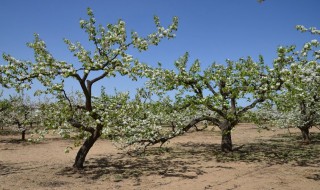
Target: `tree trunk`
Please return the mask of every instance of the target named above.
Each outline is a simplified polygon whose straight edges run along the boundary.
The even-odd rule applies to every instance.
[[[21,135],[22,133],[22,141],[25,141],[25,136],[26,130],[22,130]]]
[[[312,125],[312,120],[310,120],[310,111],[308,114],[307,109],[306,102],[302,101],[300,103],[300,113],[304,122],[304,123],[302,126],[298,126],[298,127],[301,131],[304,143],[309,144],[310,142],[309,129]]]
[[[303,139],[303,142],[309,144],[311,141],[309,133],[309,128],[307,127],[303,127],[299,128],[301,131]]]
[[[99,138],[100,134],[101,133],[94,132],[90,137],[86,139],[84,143],[79,150],[76,156],[75,161],[73,165],[74,168],[78,169],[82,169],[84,167],[84,163],[87,155],[89,151],[98,138]]]
[[[232,145],[231,130],[222,130],[222,134],[221,149],[224,152],[231,152],[232,150]]]
[[[222,150],[224,152],[231,152],[232,150],[232,141],[231,134],[232,124],[231,126],[230,122],[226,121],[224,122],[223,122],[221,126],[220,127],[220,128],[222,132],[221,151]]]

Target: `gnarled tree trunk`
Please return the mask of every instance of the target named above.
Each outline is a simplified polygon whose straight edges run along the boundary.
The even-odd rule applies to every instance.
[[[78,152],[76,156],[75,161],[73,165],[74,168],[78,169],[82,169],[84,167],[84,163],[87,155],[89,151],[93,145],[100,136],[100,131],[94,131],[96,132],[92,133],[90,137],[86,139],[81,147]]]
[[[302,130],[301,131],[303,139],[303,142],[309,144],[311,141],[309,131],[309,127],[302,127],[298,129]]]
[[[304,124],[298,127],[301,131],[303,139],[303,142],[309,144],[311,142],[309,132],[309,128],[311,128],[312,124],[312,120],[310,120],[311,112],[307,112],[307,107],[305,102],[303,101],[301,101],[300,104],[300,113],[304,122]]]
[[[219,126],[221,130],[222,135],[221,146],[221,150],[224,152],[231,152],[232,150],[232,142],[231,131],[233,127],[233,126],[229,121],[226,121],[222,122],[220,126]]]

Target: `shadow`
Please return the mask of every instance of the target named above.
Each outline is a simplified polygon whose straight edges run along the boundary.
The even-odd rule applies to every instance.
[[[3,176],[17,173],[21,170],[20,169],[19,167],[14,167],[12,164],[4,163],[0,161],[0,176]]]
[[[165,156],[158,157],[158,155],[154,155],[133,157],[123,154],[116,155],[92,159],[90,159],[86,162],[86,167],[82,170],[77,170],[70,167],[65,168],[57,173],[59,175],[63,175],[75,177],[79,178],[86,177],[94,180],[103,177],[111,177],[113,181],[118,182],[124,179],[134,179],[138,184],[140,180],[140,177],[144,176],[159,175],[163,177],[176,177],[190,179],[197,178],[197,176],[205,173],[198,167],[192,165],[195,164],[187,160],[183,160],[173,159],[169,157]]]
[[[66,139],[58,137],[46,137],[43,139],[39,141],[29,141],[27,137],[25,140],[23,140],[21,139],[21,135],[19,136],[15,136],[3,139],[0,139],[0,143],[7,144],[13,144],[30,145],[43,144],[47,144],[53,142],[64,142],[62,141],[72,144],[73,142],[73,140],[71,139]]]
[[[72,184],[69,182],[62,181],[56,180],[50,180],[52,181],[41,182],[37,183],[41,186],[47,188],[58,188],[68,184]]]
[[[311,179],[316,181],[320,181],[320,173],[316,174],[314,174],[307,177],[305,178]]]
[[[184,150],[185,157],[195,156],[199,159],[206,161],[214,159],[219,162],[235,162],[239,161],[244,162],[262,162],[266,163],[270,165],[291,163],[297,166],[309,166],[320,167],[320,134],[312,134],[313,142],[309,145],[301,143],[301,139],[300,134],[296,134],[286,135],[277,135],[270,139],[266,140],[258,140],[255,142],[241,145],[234,144],[234,149],[238,150],[229,153],[225,153],[220,150],[220,144],[213,144],[195,143],[191,142],[178,144],[177,147],[181,147],[180,149]],[[181,153],[184,151],[180,151]]]
[[[121,154],[106,156],[102,155],[98,158],[89,159],[85,164],[86,167],[82,170],[76,170],[71,167],[64,168],[56,174],[71,177],[81,178],[83,177],[93,179],[110,179],[115,182],[119,182],[125,179],[135,179],[138,186],[141,177],[156,175],[164,177],[175,177],[188,179],[192,179],[204,174],[206,166],[200,165],[204,162],[216,161],[222,163],[231,162],[245,162],[249,163],[256,162],[262,162],[271,165],[291,164],[298,167],[320,167],[320,134],[312,134],[314,143],[307,145],[301,143],[300,133],[288,135],[278,135],[266,140],[257,139],[255,142],[242,145],[234,144],[235,151],[228,153],[220,152],[220,144],[202,143],[186,142],[188,143],[177,143],[174,147],[164,148],[151,147],[147,149],[144,155],[137,156],[133,157],[126,154]],[[231,170],[235,168],[218,165],[206,167],[211,167]],[[318,181],[319,174],[311,177]]]
[[[0,143],[13,144],[29,144],[31,143],[26,140],[18,139],[2,139],[4,140],[0,140]]]

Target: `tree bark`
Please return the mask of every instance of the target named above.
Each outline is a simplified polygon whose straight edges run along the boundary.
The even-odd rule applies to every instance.
[[[75,161],[73,165],[73,167],[77,169],[81,169],[84,168],[84,163],[87,155],[89,151],[93,145],[100,136],[100,132],[95,131],[91,136],[84,141],[84,143],[79,150],[75,159]]]
[[[231,152],[232,150],[232,143],[231,130],[233,126],[229,123],[231,122],[226,121],[222,123],[220,127],[222,135],[221,146],[221,150],[224,152]]]
[[[25,141],[25,138],[26,130],[22,130],[21,135],[22,133],[22,141]]]
[[[310,119],[310,111],[308,114],[307,109],[306,102],[302,101],[300,103],[300,113],[302,116],[303,120],[305,124],[301,125],[303,126],[298,126],[298,127],[301,131],[303,139],[303,142],[307,144],[311,143],[310,142],[309,129],[312,125],[312,123]]]
[[[301,131],[303,139],[303,142],[309,144],[311,141],[309,132],[309,128],[307,127],[303,127],[299,128]]]

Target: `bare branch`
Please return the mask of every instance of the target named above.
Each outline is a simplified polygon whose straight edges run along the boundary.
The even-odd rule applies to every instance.
[[[62,91],[66,100],[68,101],[70,109],[73,110],[73,107],[71,101],[67,95],[64,89],[62,89]]]

